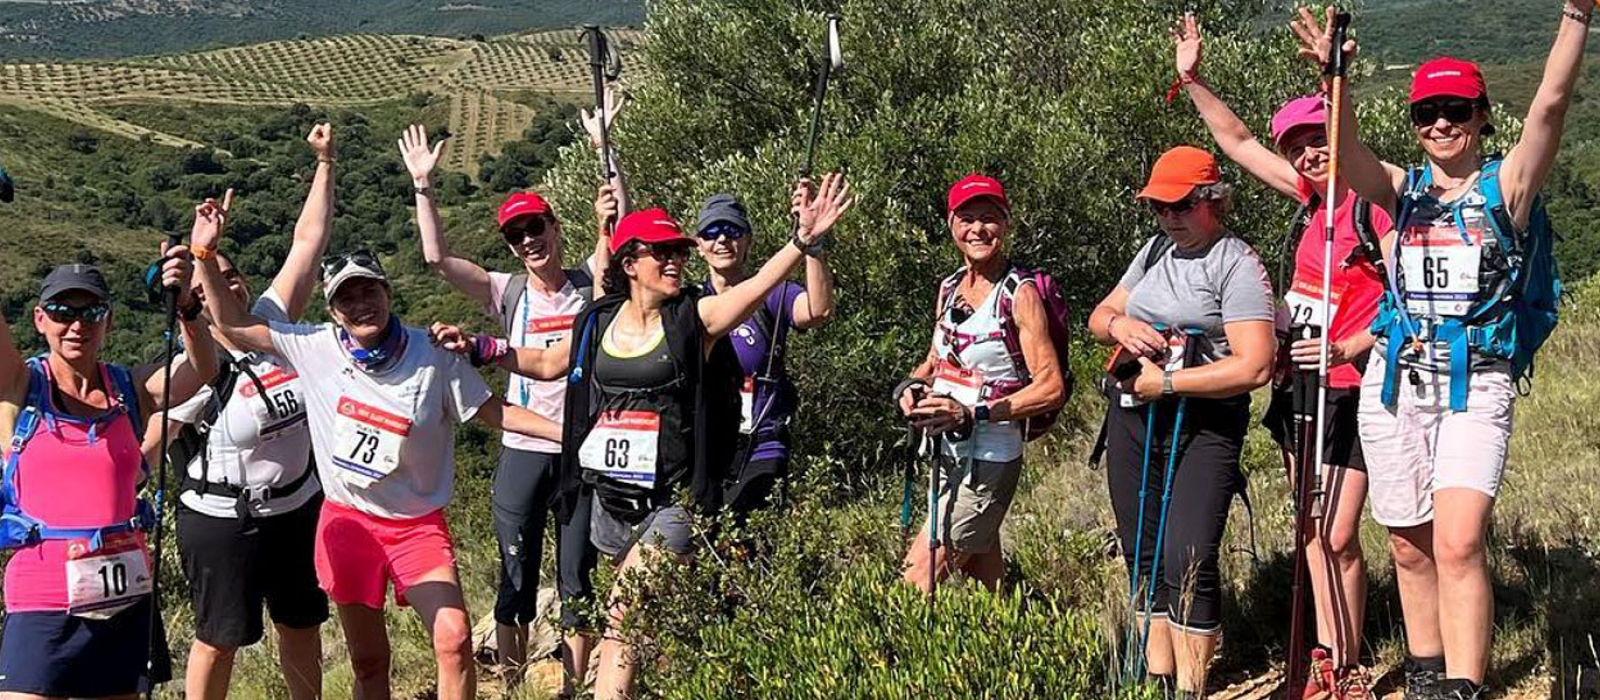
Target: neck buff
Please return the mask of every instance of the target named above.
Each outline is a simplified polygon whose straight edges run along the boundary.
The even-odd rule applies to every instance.
[[[406,343],[406,336],[397,317],[391,314],[382,339],[377,347],[370,349],[364,348],[350,337],[347,331],[339,328],[339,339],[350,357],[365,371],[375,373],[389,368],[403,353]]]

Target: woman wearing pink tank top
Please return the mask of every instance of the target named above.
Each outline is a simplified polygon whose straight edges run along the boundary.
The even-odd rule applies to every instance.
[[[5,625],[0,635],[0,693],[9,698],[133,698],[152,683],[167,680],[170,670],[159,625],[151,625],[151,563],[143,529],[152,526],[151,512],[139,505],[138,489],[145,472],[139,437],[141,418],[163,409],[164,375],[158,363],[132,368],[101,363],[100,351],[111,325],[110,289],[99,271],[88,265],[63,265],[46,276],[32,320],[50,352],[33,360],[24,360],[5,322],[0,325],[0,439],[4,442],[5,476],[1,497],[7,522],[0,544],[15,551],[4,570]],[[173,368],[170,400],[174,405],[190,398],[216,371],[216,356],[206,338],[198,301],[185,291],[179,301],[184,338],[191,351],[184,363]],[[187,290],[190,270],[186,248],[168,250],[161,271],[161,284]],[[156,648],[156,663],[147,665],[151,648]]]

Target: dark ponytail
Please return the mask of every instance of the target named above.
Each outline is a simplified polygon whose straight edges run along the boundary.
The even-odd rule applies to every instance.
[[[643,245],[639,240],[631,240],[620,249],[612,254],[607,267],[603,272],[601,283],[602,289],[605,294],[626,294],[630,288],[630,279],[627,275],[624,268],[625,261],[634,257],[638,254]]]

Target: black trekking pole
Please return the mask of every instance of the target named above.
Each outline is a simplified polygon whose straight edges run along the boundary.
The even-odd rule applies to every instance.
[[[1341,11],[1334,19],[1329,57],[1323,73],[1330,78],[1329,118],[1327,139],[1330,155],[1324,204],[1328,212],[1325,217],[1319,326],[1308,327],[1318,340],[1319,352],[1313,406],[1303,405],[1311,392],[1305,381],[1307,373],[1297,372],[1295,387],[1300,395],[1295,405],[1297,418],[1302,422],[1299,462],[1295,469],[1299,482],[1296,487],[1293,600],[1291,608],[1289,658],[1286,668],[1287,694],[1304,684],[1303,656],[1305,616],[1304,585],[1309,573],[1309,554],[1305,550],[1311,524],[1322,517],[1323,457],[1326,437],[1328,370],[1331,336],[1330,300],[1336,199],[1341,160],[1339,155],[1341,122],[1348,57],[1344,51],[1351,15]]]
[[[603,182],[610,182],[616,177],[610,144],[606,94],[606,84],[620,78],[622,67],[620,56],[613,51],[608,38],[598,25],[583,25],[582,34],[587,44],[599,132],[599,144],[600,174]],[[615,223],[609,221],[605,223],[609,229]]]
[[[163,289],[166,316],[165,345],[160,432],[160,445],[154,490],[154,531],[152,581],[149,605],[149,623],[147,629],[146,700],[152,700],[155,685],[154,672],[158,626],[160,622],[159,601],[162,568],[164,503],[170,443],[171,386],[176,347],[177,323],[177,302],[180,292],[177,287]],[[166,239],[168,251],[182,243],[178,232],[171,232]]]

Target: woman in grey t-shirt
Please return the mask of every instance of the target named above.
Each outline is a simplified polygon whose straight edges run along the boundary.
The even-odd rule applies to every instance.
[[[1223,226],[1230,188],[1221,183],[1214,157],[1202,150],[1181,145],[1160,157],[1138,198],[1150,204],[1164,233],[1145,244],[1119,283],[1091,314],[1090,330],[1101,343],[1117,347],[1118,361],[1138,362],[1135,373],[1109,389],[1112,401],[1107,418],[1108,478],[1119,535],[1140,611],[1140,629],[1152,618],[1144,647],[1149,673],[1183,698],[1199,695],[1220,627],[1220,580],[1218,558],[1231,500],[1246,484],[1238,463],[1249,420],[1249,392],[1269,382],[1276,348],[1273,292],[1257,253]],[[1177,458],[1169,463],[1167,455],[1176,443]]]

